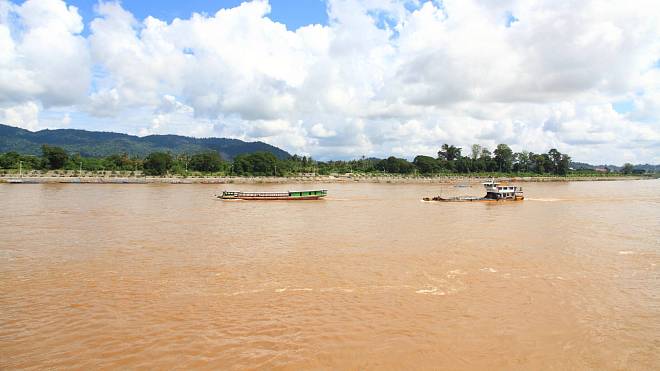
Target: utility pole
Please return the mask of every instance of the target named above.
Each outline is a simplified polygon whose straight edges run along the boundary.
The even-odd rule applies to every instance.
[[[19,161],[19,177],[22,178],[22,161]]]

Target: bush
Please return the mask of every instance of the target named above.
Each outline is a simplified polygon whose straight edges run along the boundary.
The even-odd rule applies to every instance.
[[[64,166],[68,159],[68,155],[64,149],[58,147],[43,145],[42,150],[43,157],[49,169],[59,169]]]
[[[404,159],[398,158],[392,156],[388,158],[379,162],[376,167],[380,170],[381,169],[389,173],[398,173],[405,174],[412,173],[415,167],[411,163]]]
[[[256,153],[240,155],[235,158],[233,166],[233,173],[239,175],[271,176],[281,174],[281,166],[278,172],[277,165],[277,158],[272,153],[266,152],[254,152]]]
[[[190,168],[193,170],[203,172],[216,172],[220,170],[223,165],[223,161],[221,157],[218,152],[214,151],[205,152],[193,155],[190,162]]]
[[[154,152],[147,156],[144,162],[144,173],[147,175],[151,175],[162,176],[166,174],[171,169],[173,164],[173,160],[172,156],[168,153],[160,152]]]

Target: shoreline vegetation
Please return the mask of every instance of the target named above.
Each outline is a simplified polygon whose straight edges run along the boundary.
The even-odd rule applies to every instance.
[[[607,174],[554,176],[550,175],[523,176],[512,174],[498,174],[462,175],[458,174],[429,176],[415,175],[385,174],[374,175],[358,174],[324,175],[282,176],[232,176],[216,175],[194,176],[149,176],[120,172],[100,174],[89,172],[84,172],[80,174],[76,171],[29,172],[21,175],[17,173],[0,174],[0,183],[51,184],[55,183],[66,184],[294,184],[317,183],[349,183],[353,182],[368,183],[417,184],[478,184],[488,179],[504,180],[514,182],[559,182],[582,181],[607,181],[657,179],[658,175],[639,175]]]
[[[447,144],[443,144],[435,157],[419,155],[412,161],[392,156],[384,159],[364,157],[347,161],[317,161],[309,157],[295,155],[280,159],[270,152],[257,152],[238,155],[230,161],[223,159],[218,151],[207,151],[191,154],[173,154],[169,152],[153,152],[144,157],[134,156],[124,153],[103,157],[86,157],[76,153],[70,153],[61,147],[42,145],[42,156],[25,155],[14,152],[0,153],[0,183],[68,183],[113,184],[130,183],[135,184],[150,183],[188,184],[201,183],[219,184],[296,183],[330,183],[353,182],[391,183],[470,183],[492,178],[522,182],[530,182],[639,179],[657,178],[660,173],[635,168],[631,163],[617,169],[596,168],[586,164],[572,163],[571,158],[555,149],[550,149],[547,153],[515,152],[506,144],[499,144],[493,151],[476,144],[471,146],[469,155],[462,155],[462,148]]]

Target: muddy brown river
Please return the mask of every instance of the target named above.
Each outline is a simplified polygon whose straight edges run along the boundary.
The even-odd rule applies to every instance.
[[[523,184],[526,201],[499,203],[422,203],[423,196],[468,194],[483,195],[482,187],[456,188],[448,185],[342,184],[317,185],[330,191],[326,200],[289,202],[219,201],[212,197],[224,188],[216,185],[0,185],[0,369],[412,369],[643,370],[660,369],[660,180]],[[314,189],[316,185],[235,185],[226,189],[248,190]]]

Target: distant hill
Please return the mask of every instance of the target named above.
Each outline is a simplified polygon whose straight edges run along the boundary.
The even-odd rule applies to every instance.
[[[634,165],[634,169],[637,170],[643,170],[647,172],[652,172],[659,173],[660,171],[660,165],[646,164],[636,164],[638,165]]]
[[[579,170],[583,170],[581,169],[588,170],[593,170],[596,166],[587,163],[577,162],[571,162],[569,166],[574,169]]]
[[[621,171],[623,167],[615,165],[593,165],[585,163],[577,162],[572,162],[570,166],[575,169],[583,169],[592,170],[596,168],[606,168],[612,171],[617,172]],[[633,170],[642,170],[646,172],[651,173],[660,172],[660,165],[644,164],[637,164],[633,165]]]
[[[43,130],[35,132],[15,127],[0,124],[0,152],[14,151],[23,154],[41,155],[41,145],[46,144],[61,147],[71,153],[78,153],[86,157],[103,157],[120,153],[127,153],[131,156],[144,156],[155,151],[168,151],[176,154],[181,153],[188,153],[192,154],[208,150],[218,151],[226,159],[232,159],[238,155],[260,151],[269,152],[282,159],[289,157],[289,153],[277,147],[261,142],[245,142],[237,139],[217,138],[196,138],[174,135],[153,135],[142,137],[110,132],[99,132],[71,129]]]

